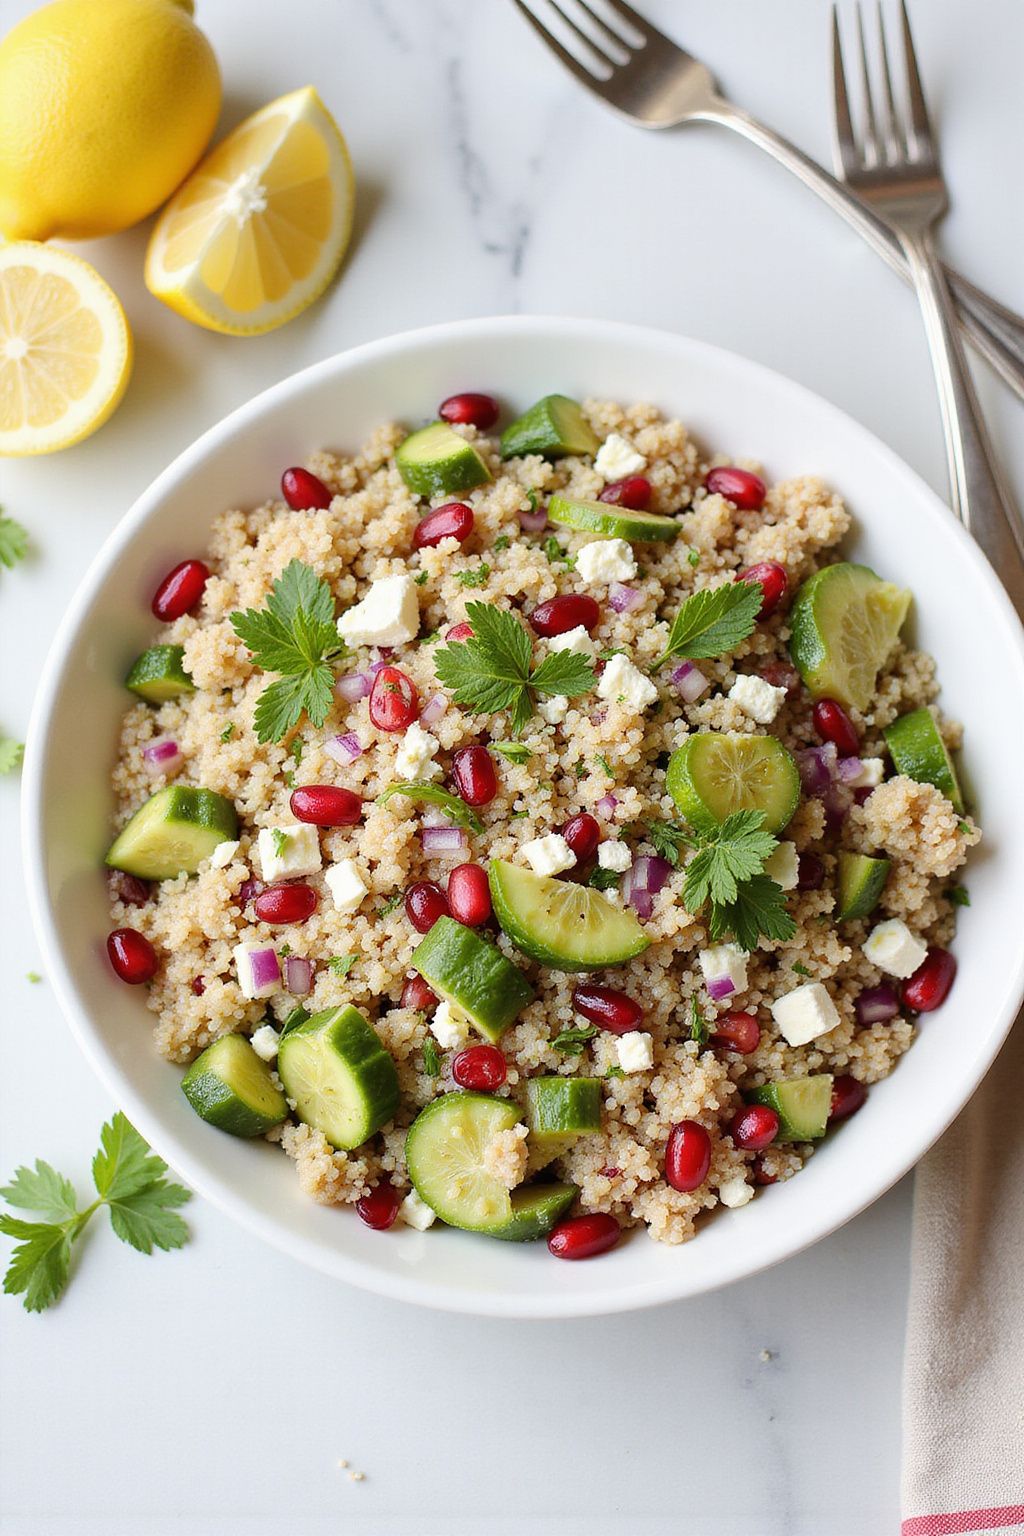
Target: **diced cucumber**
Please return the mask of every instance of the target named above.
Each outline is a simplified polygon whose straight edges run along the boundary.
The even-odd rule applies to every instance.
[[[414,432],[402,442],[395,454],[396,465],[405,483],[414,494],[425,497],[463,493],[491,480],[491,474],[476,448],[445,422],[438,421]]]
[[[541,963],[566,972],[593,971],[621,965],[645,950],[650,942],[632,911],[614,905],[595,889],[545,876],[501,860],[491,860],[488,870],[494,911],[502,928],[522,952]]]
[[[877,904],[889,874],[891,863],[889,859],[868,856],[840,850],[838,854],[836,921],[867,917]]]
[[[548,503],[548,518],[551,523],[612,538],[620,538],[630,542],[668,542],[678,538],[681,526],[671,518],[643,511],[622,509],[602,502],[578,499],[557,494],[550,497]]]
[[[963,815],[964,804],[956,770],[932,711],[925,706],[900,717],[883,731],[896,771],[919,782],[930,783],[949,799],[958,815]]]
[[[144,879],[160,880],[174,878],[182,873],[193,873],[222,841],[236,839],[238,828],[237,814],[231,801],[211,790],[189,786],[170,785],[154,794],[134,815],[115,840],[106,857],[106,864]]]
[[[572,455],[596,454],[601,442],[591,428],[577,402],[563,395],[553,394],[541,399],[507,428],[501,436],[501,457],[507,459],[535,454],[550,458]]]
[[[688,736],[672,755],[666,773],[666,788],[688,822],[699,828],[723,823],[727,816],[738,811],[759,810],[764,814],[764,827],[775,834],[787,825],[796,809],[800,794],[800,778],[794,759],[780,741],[773,736],[738,733],[702,732]]]
[[[242,1035],[232,1034],[217,1039],[190,1065],[182,1080],[181,1087],[193,1110],[204,1120],[221,1130],[240,1137],[253,1137],[264,1133],[287,1118],[288,1106],[284,1095],[276,1088],[270,1069]]]
[[[847,706],[866,711],[874,695],[878,674],[894,648],[911,601],[911,593],[881,579],[867,566],[844,562],[821,569],[801,586],[789,614],[791,657],[814,698],[830,697]]]
[[[820,1138],[825,1134],[831,1105],[833,1079],[830,1074],[819,1074],[806,1077],[772,1082],[755,1089],[749,1097],[752,1102],[766,1105],[777,1112],[780,1124],[777,1141],[806,1141]]]
[[[526,1085],[526,1120],[530,1133],[531,1142],[565,1141],[569,1143],[580,1135],[599,1131],[601,1124],[602,1088],[599,1078],[552,1075],[530,1078]]]
[[[148,648],[136,659],[125,680],[126,686],[148,702],[160,703],[193,691],[195,686],[183,667],[183,645],[165,644]]]
[[[568,1210],[578,1194],[578,1188],[571,1183],[553,1182],[527,1185],[512,1192],[510,1200],[512,1214],[508,1222],[488,1228],[487,1235],[501,1240],[521,1242],[545,1237]]]
[[[396,1064],[365,1017],[352,1005],[342,1005],[316,1014],[281,1037],[278,1052],[278,1071],[288,1098],[295,1102],[297,1115],[305,1123],[322,1132],[330,1144],[341,1150],[354,1150],[391,1119],[399,1107],[399,1085]]]
[[[496,1042],[534,995],[533,989],[521,971],[505,957],[496,945],[450,917],[441,917],[432,926],[412,954],[412,965],[439,996],[461,1011],[487,1040]]]

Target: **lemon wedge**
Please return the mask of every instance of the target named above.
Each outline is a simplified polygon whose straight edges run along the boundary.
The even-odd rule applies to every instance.
[[[0,246],[0,455],[23,456],[48,453],[81,441],[106,421],[121,400],[131,371],[132,342],[127,320],[118,299],[96,271],[81,259],[57,248],[32,242],[16,242]]]
[[[354,199],[354,176],[344,136],[312,87],[284,95],[246,119],[204,159],[160,215],[150,240],[146,263],[146,284],[153,294],[186,318],[218,332],[239,335],[262,334],[288,321],[318,298],[337,271],[350,237]]]

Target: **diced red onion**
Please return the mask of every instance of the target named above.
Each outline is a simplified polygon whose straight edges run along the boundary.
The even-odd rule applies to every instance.
[[[446,695],[437,692],[427,700],[420,713],[420,719],[421,723],[429,725],[442,717],[447,709],[449,700]]]
[[[423,827],[421,834],[421,844],[425,854],[459,856],[468,844],[467,834],[463,829],[456,827]]]
[[[291,995],[299,997],[307,996],[312,989],[313,968],[311,962],[306,957],[288,956],[285,961],[284,970],[285,988]]]
[[[360,672],[339,677],[335,684],[335,691],[348,702],[355,703],[369,695],[372,685],[372,680],[368,674]]]
[[[805,792],[813,796],[819,797],[824,795],[836,776],[838,756],[835,744],[830,742],[822,746],[799,750],[795,755],[802,786]]]
[[[152,774],[173,774],[179,770],[184,760],[178,743],[170,738],[160,738],[142,751],[146,771]]]
[[[388,663],[381,655],[371,663],[367,669],[367,674],[371,682],[376,676]],[[389,651],[389,655],[393,653]]]
[[[254,878],[249,878],[243,882],[239,889],[238,896],[239,905],[244,909],[265,889],[264,881]]]
[[[627,894],[625,889],[628,878],[623,886],[624,899],[641,921],[648,921],[653,914],[653,897],[649,892],[636,888],[631,888]]]
[[[865,989],[856,998],[854,1006],[858,1024],[864,1027],[877,1023],[885,1023],[897,1016],[900,1010],[899,1000],[895,989],[886,983],[881,985]]]
[[[685,703],[693,703],[709,688],[710,682],[703,672],[689,661],[684,661],[671,672],[671,679]]]
[[[657,855],[642,855],[635,859],[624,879],[622,887],[623,898],[627,905],[631,906],[641,920],[649,919],[653,911],[653,898],[663,887],[671,871],[671,867],[666,860]]]
[[[258,991],[280,979],[280,967],[276,951],[270,947],[247,952],[247,960],[250,968],[254,991]]]
[[[596,803],[595,808],[601,815],[607,819],[612,818],[619,802],[613,794],[609,793],[600,798]]]
[[[839,759],[837,763],[837,777],[841,783],[848,784],[857,779],[862,771],[863,765],[859,757],[853,756]]]
[[[362,755],[363,749],[357,735],[353,732],[331,736],[323,742],[324,752],[342,766],[346,766]]]
[[[716,1001],[720,1001],[732,994],[736,989],[734,984],[728,976],[723,976],[707,982],[706,987],[709,996]]]
[[[626,613],[632,611],[643,603],[643,594],[635,589],[617,582],[612,582],[609,587],[608,599],[610,607],[617,613]]]
[[[518,519],[523,532],[536,533],[544,530],[548,521],[546,508],[540,507],[533,511],[522,509],[518,510]]]

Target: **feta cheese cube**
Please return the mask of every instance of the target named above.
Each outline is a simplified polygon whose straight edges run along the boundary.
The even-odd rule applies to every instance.
[[[394,769],[400,781],[428,780],[440,774],[440,766],[433,761],[440,746],[438,740],[420,726],[418,722],[413,722],[404,733],[394,764]]]
[[[424,1202],[415,1190],[411,1190],[399,1205],[399,1216],[405,1224],[419,1231],[424,1231],[433,1225],[436,1219],[435,1213],[429,1205]]]
[[[705,982],[716,1001],[744,991],[748,988],[748,954],[735,943],[730,942],[699,951],[698,960]]]
[[[444,1000],[435,1011],[430,1024],[431,1032],[444,1050],[455,1049],[462,1045],[468,1035],[468,1025],[464,1015]]]
[[[639,474],[646,466],[647,460],[620,434],[614,431],[604,440],[595,457],[594,468],[608,481],[616,481],[632,475]]]
[[[770,1005],[774,1020],[786,1042],[793,1047],[801,1046],[830,1032],[839,1024],[840,1018],[830,995],[821,983],[814,982],[802,985],[779,998]]]
[[[420,623],[418,595],[414,575],[400,573],[375,580],[364,598],[339,617],[337,627],[341,638],[351,645],[397,646],[416,638]]]
[[[322,862],[318,828],[310,824],[296,823],[290,826],[261,829],[258,836],[257,847],[263,881],[268,883],[312,874],[320,870]]]
[[[223,868],[232,862],[240,846],[240,840],[225,840],[216,845],[209,859],[211,868]]]
[[[550,833],[522,844],[520,851],[536,874],[548,876],[557,874],[573,867],[576,863],[576,858],[566,841],[560,834]]]
[[[343,858],[330,866],[325,873],[325,881],[330,891],[336,910],[340,913],[347,914],[356,911],[362,903],[368,891],[368,887],[360,870],[352,858]]]
[[[653,1066],[653,1043],[651,1034],[641,1031],[630,1031],[616,1038],[616,1051],[619,1065],[626,1074],[650,1070]]]
[[[628,581],[637,574],[637,566],[635,556],[631,546],[620,537],[595,540],[582,546],[576,555],[576,571],[587,584],[608,584],[615,581]]]
[[[270,1062],[277,1056],[280,1037],[277,1031],[268,1024],[263,1024],[252,1034],[250,1042],[257,1055],[265,1062]]]
[[[843,781],[848,788],[874,788],[881,784],[884,778],[885,766],[883,759],[875,757],[860,759],[860,769],[856,775]]]
[[[729,698],[739,704],[744,713],[759,724],[767,725],[774,721],[786,697],[786,690],[772,685],[756,675],[744,674],[739,675],[727,694]]]
[[[795,843],[788,841],[782,841],[764,863],[764,873],[781,887],[783,891],[788,891],[797,887],[799,859]]]
[[[727,1207],[732,1208],[742,1207],[754,1197],[754,1190],[742,1174],[738,1174],[723,1181],[719,1187],[718,1194],[720,1202]]]
[[[654,684],[622,654],[616,654],[607,663],[597,685],[597,693],[603,699],[619,703],[634,713],[638,713],[658,698],[658,690]]]
[[[569,706],[569,697],[557,695],[537,700],[537,712],[544,721],[550,724],[559,724],[565,719]]]
[[[632,861],[632,852],[626,843],[620,840],[608,839],[600,843],[597,851],[598,865],[602,868],[618,872],[623,872],[631,867]]]
[[[582,625],[564,633],[552,637],[547,641],[548,649],[554,652],[567,651],[589,657],[595,655],[595,647],[588,631]]]
[[[909,978],[923,962],[927,953],[927,946],[912,934],[904,922],[899,919],[890,919],[879,923],[872,930],[863,946],[863,952],[868,959],[882,970],[900,979]]]
[[[245,998],[252,1000],[269,998],[282,988],[280,966],[275,950],[264,941],[250,941],[236,945],[232,952],[240,988]]]

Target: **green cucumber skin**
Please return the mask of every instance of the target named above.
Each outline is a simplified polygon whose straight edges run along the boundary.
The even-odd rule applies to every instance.
[[[931,711],[924,706],[900,717],[885,729],[883,733],[897,772],[920,782],[930,783],[949,799],[958,815],[964,815],[964,803],[955,767],[942,739]],[[930,763],[920,755],[913,745],[913,736],[917,734],[917,724],[925,724],[923,716],[928,716],[940,750],[928,754],[935,759]],[[908,745],[907,734],[912,738]]]
[[[521,971],[492,943],[449,917],[440,917],[423,938],[411,957],[412,965],[436,992],[469,1015],[477,1029],[492,1043],[497,1042],[504,1031],[533,998],[534,991]],[[453,995],[447,978],[460,972],[472,986],[459,997]]]
[[[490,481],[493,477],[476,448],[443,421],[437,421],[411,434],[396,450],[396,465],[405,484],[414,494],[425,498],[467,492]],[[445,456],[432,459],[418,459],[415,454],[422,449],[424,441],[431,442],[435,437],[449,443]]]
[[[827,1129],[833,1081],[831,1074],[816,1074],[809,1078],[776,1081],[757,1088],[749,1096],[749,1102],[766,1105],[775,1110],[779,1117],[779,1130],[776,1142],[800,1142],[819,1139],[824,1136]],[[804,1083],[816,1084],[816,1096],[820,1096],[819,1114],[813,1125],[805,1121],[795,1122],[787,1106],[788,1090]]]
[[[609,504],[588,501],[555,494],[548,499],[548,522],[580,531],[587,531],[606,537],[618,537],[634,543],[649,542],[671,542],[677,538],[681,530],[677,522],[659,514],[622,511]]]
[[[278,1072],[289,1098],[298,1099],[289,1085],[288,1061],[296,1042],[311,1036],[325,1034],[327,1047],[334,1050],[345,1069],[358,1078],[359,1094],[365,1113],[360,1121],[354,1122],[350,1132],[341,1139],[324,1125],[305,1122],[322,1131],[328,1141],[339,1150],[353,1151],[395,1116],[400,1102],[399,1081],[394,1061],[367,1020],[351,1004],[322,1011],[290,1031],[279,1041]],[[298,1115],[303,1118],[299,1104]]]
[[[489,882],[494,912],[500,927],[524,955],[547,967],[569,974],[594,972],[618,967],[641,954],[650,946],[651,941],[643,932],[638,922],[635,922],[636,935],[630,944],[615,952],[604,951],[601,956],[586,960],[569,958],[530,935],[525,933],[519,921],[516,911],[503,886],[503,869],[513,868],[507,861],[491,859],[489,866]]]
[[[547,1236],[555,1225],[569,1209],[578,1195],[577,1186],[566,1183],[553,1183],[523,1187],[514,1191],[511,1197],[513,1213],[510,1221],[488,1229],[486,1235],[503,1241],[520,1242],[533,1241]]]
[[[871,567],[853,562],[840,562],[836,565],[824,567],[802,584],[791,607],[789,617],[790,636],[789,647],[790,656],[804,683],[815,699],[828,695],[830,684],[828,677],[822,678],[821,672],[828,667],[829,653],[822,637],[823,625],[818,621],[817,604],[823,591],[827,597],[829,587],[835,579],[834,573],[841,569],[870,579],[873,584],[888,585]],[[903,620],[910,603],[910,595],[907,591]],[[847,707],[856,701],[839,699]]]
[[[557,393],[541,398],[506,429],[501,436],[500,448],[502,460],[533,455],[554,458],[571,455],[590,455],[596,453],[601,442],[587,423],[578,402]]]
[[[699,770],[703,742],[718,743],[740,733],[698,734],[689,737],[672,754],[666,769],[666,790],[684,816],[693,826],[711,832],[722,822],[705,804],[696,784],[692,761],[696,761]],[[774,808],[765,812],[764,828],[774,834],[781,833],[795,814],[800,801],[801,787],[798,768],[789,750],[776,737],[748,735],[742,733],[743,743],[764,743],[763,750],[777,765],[780,780],[785,779]]]
[[[284,1096],[275,1089],[269,1069],[255,1054],[250,1045],[239,1036],[226,1036],[211,1045],[190,1065],[181,1081],[182,1091],[194,1111],[205,1121],[220,1130],[239,1137],[250,1138],[263,1134],[288,1118],[288,1106]],[[241,1098],[226,1076],[232,1069],[231,1056],[238,1053],[227,1042],[236,1042],[251,1055],[252,1061],[247,1062],[247,1070],[252,1072],[254,1061],[265,1073],[265,1088],[269,1104],[277,1101],[275,1113],[265,1113]]]
[[[890,859],[848,853],[841,851],[838,856],[837,902],[836,921],[840,922],[869,916],[876,907],[888,878],[891,866]]]
[[[148,702],[160,703],[195,691],[195,685],[184,669],[183,660],[184,646],[168,644],[150,647],[136,659],[125,680],[125,686]]]
[[[238,831],[237,811],[231,801],[213,791],[192,786],[170,785],[151,796],[124,827],[106,855],[105,864],[142,878],[157,879],[175,878],[180,873],[194,873],[202,859],[207,858],[220,841],[235,839]],[[175,826],[183,828],[190,838],[195,832],[195,846],[186,861],[169,867],[152,848],[141,856],[135,850],[140,829],[145,832],[152,825],[157,834],[161,823],[172,831]]]
[[[602,1090],[600,1079],[579,1077],[572,1078],[555,1075],[530,1078],[527,1082],[527,1122],[531,1138],[539,1142],[554,1139],[570,1138],[599,1131],[601,1124]]]

